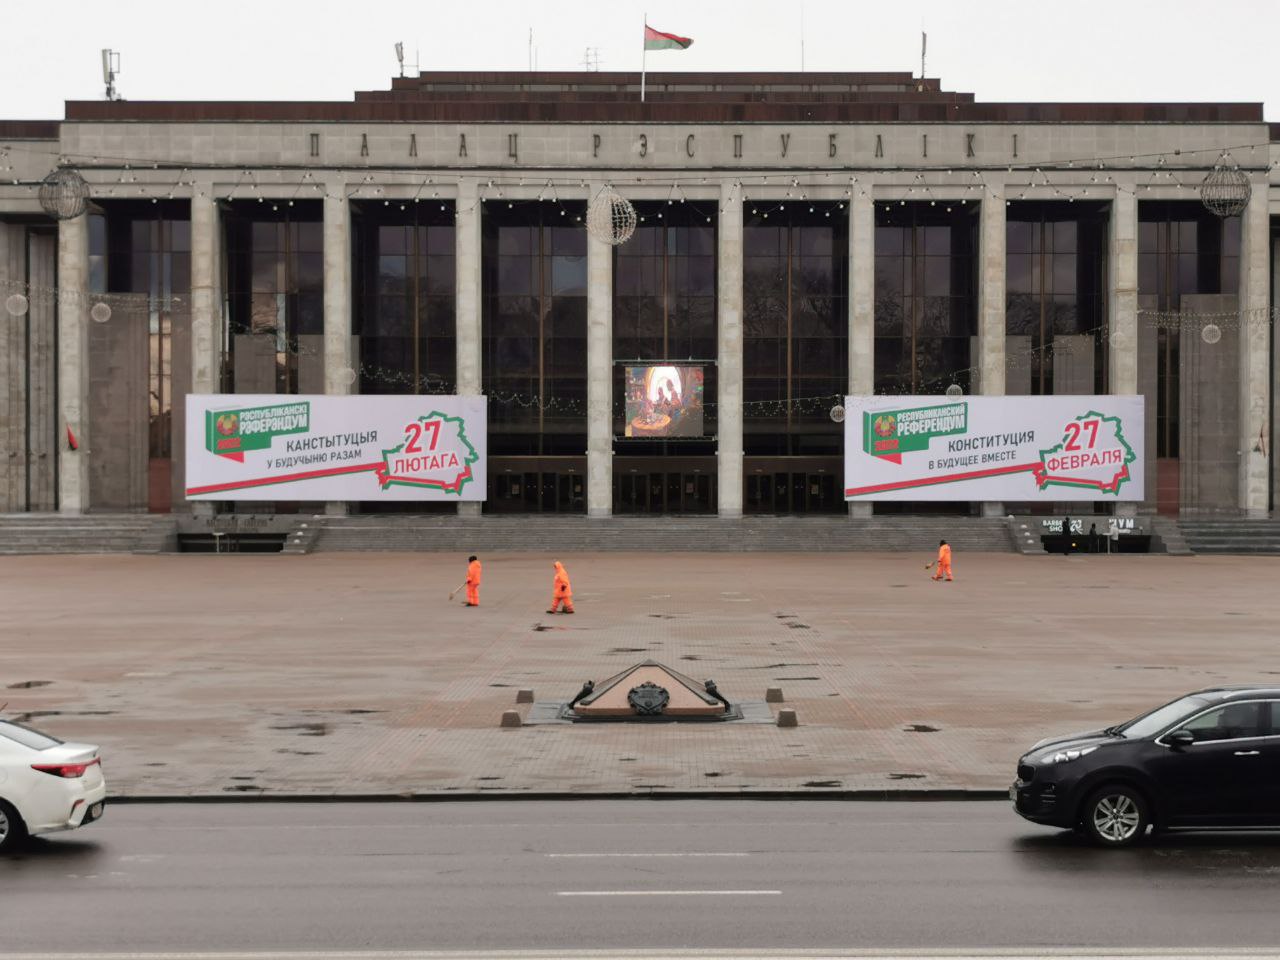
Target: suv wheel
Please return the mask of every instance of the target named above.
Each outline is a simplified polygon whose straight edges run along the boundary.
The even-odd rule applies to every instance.
[[[1111,785],[1095,791],[1085,803],[1082,813],[1082,823],[1085,833],[1094,843],[1108,847],[1124,847],[1135,843],[1143,837],[1151,821],[1146,802],[1138,791],[1126,785]]]
[[[0,854],[7,853],[17,848],[26,837],[26,827],[17,811],[7,802],[0,800]]]

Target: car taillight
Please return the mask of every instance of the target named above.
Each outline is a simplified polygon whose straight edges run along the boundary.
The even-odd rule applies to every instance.
[[[57,764],[32,764],[32,769],[62,778],[78,778],[83,776],[89,767],[100,764],[100,759],[96,758],[91,761],[83,763]]]

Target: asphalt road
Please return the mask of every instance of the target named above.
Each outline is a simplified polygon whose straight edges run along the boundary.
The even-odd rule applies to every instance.
[[[0,860],[0,955],[128,951],[215,951],[522,950],[567,957],[570,950],[636,951],[635,956],[701,948],[776,951],[786,948],[845,950],[972,948],[1266,948],[1280,943],[1280,834],[1172,836],[1130,851],[1097,851],[1068,834],[1024,824],[1002,803],[765,802],[709,800],[338,804],[120,805],[85,830],[38,841],[16,856]]]

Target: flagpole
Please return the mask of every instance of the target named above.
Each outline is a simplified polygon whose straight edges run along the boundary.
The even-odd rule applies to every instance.
[[[644,29],[642,32],[642,67],[641,90],[641,103],[645,102],[645,81],[647,48],[647,12],[643,13],[644,23]]]

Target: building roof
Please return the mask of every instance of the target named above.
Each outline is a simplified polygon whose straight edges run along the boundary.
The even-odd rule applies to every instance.
[[[646,102],[640,103],[640,74],[633,72],[433,72],[393,79],[389,90],[360,91],[349,101],[67,101],[67,121],[394,122],[644,122],[667,123],[760,122],[1030,122],[1125,123],[1138,122],[1255,123],[1264,121],[1262,103],[981,103],[970,93],[944,91],[938,78],[917,79],[907,72],[855,73],[779,72],[649,73],[646,82]]]

